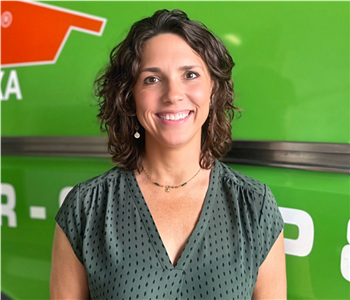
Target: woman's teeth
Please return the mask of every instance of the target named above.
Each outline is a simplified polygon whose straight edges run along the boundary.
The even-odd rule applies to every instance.
[[[181,113],[174,115],[173,114],[159,115],[160,118],[167,120],[175,121],[183,119],[187,117],[190,113],[191,112],[186,112],[188,113]]]

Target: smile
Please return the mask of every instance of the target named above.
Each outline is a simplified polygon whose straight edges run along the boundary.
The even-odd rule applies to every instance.
[[[192,112],[190,111],[186,112],[185,112],[174,114],[158,114],[158,116],[162,119],[172,121],[176,121],[184,119]]]

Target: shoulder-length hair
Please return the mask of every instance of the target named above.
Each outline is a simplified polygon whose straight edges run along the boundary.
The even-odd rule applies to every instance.
[[[98,116],[101,120],[100,128],[108,132],[108,149],[112,156],[113,162],[126,169],[142,171],[142,160],[145,149],[145,134],[144,129],[139,123],[139,131],[142,136],[138,139],[134,138],[135,127],[138,123],[132,91],[137,79],[142,57],[142,48],[145,42],[155,36],[165,33],[173,33],[183,38],[188,44],[205,62],[214,85],[211,96],[211,108],[207,119],[202,127],[200,164],[202,168],[208,169],[212,167],[216,158],[221,158],[231,147],[232,142],[231,133],[231,125],[234,115],[234,110],[240,111],[233,104],[233,84],[231,73],[234,63],[228,51],[222,42],[204,25],[189,19],[184,11],[178,10],[169,11],[164,9],[157,11],[150,17],[141,20],[133,24],[126,38],[111,51],[109,63],[102,76],[96,80],[96,95],[99,99],[99,112]]]

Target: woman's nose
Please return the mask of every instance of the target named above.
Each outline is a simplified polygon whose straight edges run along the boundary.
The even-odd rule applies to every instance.
[[[183,88],[180,81],[175,79],[169,79],[164,86],[163,100],[164,102],[173,103],[183,100]]]

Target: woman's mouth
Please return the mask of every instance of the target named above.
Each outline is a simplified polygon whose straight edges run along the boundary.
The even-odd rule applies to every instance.
[[[184,119],[188,117],[192,112],[193,111],[188,111],[186,112],[182,112],[173,114],[169,113],[165,113],[157,114],[158,117],[164,120],[175,121],[183,120]]]

